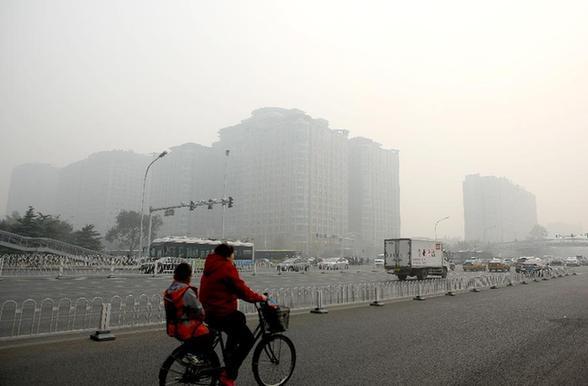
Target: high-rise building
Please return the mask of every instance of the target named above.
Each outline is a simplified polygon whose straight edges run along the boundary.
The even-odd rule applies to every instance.
[[[504,242],[525,239],[531,230],[537,223],[537,213],[535,196],[507,179],[491,176],[481,176],[477,174],[466,176],[463,185],[465,240],[470,241],[495,242]]]
[[[149,193],[146,197],[145,214],[149,213],[149,206],[156,208],[175,206],[193,201],[221,198],[223,194],[223,172],[225,159],[218,149],[191,143],[188,143],[171,148],[169,154],[150,170],[151,178],[149,185]],[[215,238],[222,238],[221,219],[223,208],[215,205],[213,210],[209,210],[205,207],[198,207],[192,211],[187,208],[176,209],[173,216],[163,216],[161,212],[156,212],[157,215],[162,216],[163,224],[158,233],[160,235],[193,236]]]
[[[228,195],[235,196],[235,207],[227,212],[227,234],[236,237],[254,238],[258,249],[294,249],[310,253],[318,249],[330,247],[329,240],[344,236],[348,226],[348,160],[347,131],[330,129],[327,120],[314,119],[300,110],[276,108],[263,108],[253,111],[251,117],[234,126],[220,129],[220,141],[214,147],[231,150],[228,162]]]
[[[46,214],[55,214],[56,208],[56,197],[58,181],[58,173],[59,169],[47,164],[24,164],[14,168],[11,178],[9,193],[7,204],[7,213],[10,214],[16,211],[22,215],[30,205],[37,211]]]
[[[318,256],[372,256],[382,251],[384,238],[400,235],[398,151],[384,149],[378,144],[366,138],[349,139],[347,130],[331,129],[327,120],[313,118],[298,109],[262,108],[252,112],[251,116],[239,124],[219,130],[219,140],[210,147],[189,143],[174,147],[150,169],[145,194],[144,213],[148,215],[150,207],[157,208],[169,207],[196,201],[233,196],[234,208],[225,208],[215,204],[212,211],[204,207],[176,209],[165,217],[157,236],[170,235],[254,240],[257,249],[288,249]],[[126,151],[110,151],[98,153],[60,169],[38,166],[30,170],[25,166],[15,169],[8,207],[21,210],[30,204],[42,210],[53,201],[54,212],[77,228],[92,223],[103,236],[114,224],[120,210],[140,210],[143,179],[147,165],[155,158]],[[43,181],[43,194],[39,195],[34,181]]]
[[[383,239],[400,237],[399,176],[399,158],[398,151],[393,149],[382,149],[381,145],[369,139],[359,137],[349,140],[350,153],[349,160],[350,169],[349,178],[349,230],[356,240],[354,247],[361,250],[356,254],[373,256],[383,252]]]
[[[89,224],[94,224],[97,231],[103,235],[116,223],[116,217],[121,210],[129,210],[140,211],[143,177],[146,167],[152,158],[146,155],[137,154],[129,151],[106,151],[91,155],[86,159],[71,164],[61,169],[59,175],[56,209],[63,219],[71,223],[76,229]]]

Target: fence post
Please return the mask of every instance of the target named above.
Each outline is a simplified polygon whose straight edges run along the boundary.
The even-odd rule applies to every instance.
[[[497,289],[498,287],[497,280],[496,276],[492,276],[490,281],[491,281],[492,286],[491,284],[490,289]]]
[[[90,336],[91,339],[95,341],[105,341],[114,340],[115,336],[111,333],[109,328],[111,311],[111,303],[102,303],[100,323],[98,329],[95,333]]]
[[[316,295],[316,308],[315,308],[310,311],[311,313],[322,314],[328,313],[328,310],[323,307],[322,292],[321,288],[317,288]]]
[[[4,262],[4,257],[1,257],[0,260],[0,280],[2,280],[2,274]]]
[[[116,277],[114,275],[114,257],[112,257],[111,260],[110,274],[106,277],[108,278],[112,278]]]
[[[450,279],[446,279],[445,278],[446,282],[447,291],[445,295],[448,296],[454,296],[456,295],[454,291],[452,289],[452,284],[451,286],[452,281]]]
[[[63,265],[64,267],[63,259],[65,258],[61,257],[60,262],[59,270],[58,274],[57,279],[62,279],[63,277],[64,270]]]
[[[478,289],[476,277],[475,277],[471,280],[473,280],[473,290],[472,288],[471,292],[480,292],[480,290]]]
[[[521,284],[526,285],[528,284],[527,279],[527,274],[526,272],[522,272],[522,279]]]
[[[374,287],[375,296],[375,300],[369,304],[371,305],[369,306],[381,306],[385,305],[379,300],[379,293],[378,289],[379,289],[377,282]]]
[[[417,278],[417,296],[414,297],[414,300],[422,301],[426,299],[422,296],[422,280],[418,280]]]

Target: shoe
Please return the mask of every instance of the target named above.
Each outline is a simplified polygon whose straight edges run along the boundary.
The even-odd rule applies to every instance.
[[[219,379],[220,385],[223,386],[236,386],[236,381],[230,378],[229,377],[225,369],[220,374]]]

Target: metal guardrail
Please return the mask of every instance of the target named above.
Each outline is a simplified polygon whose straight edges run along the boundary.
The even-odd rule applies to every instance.
[[[143,275],[147,274],[156,275],[173,273],[173,265],[185,260],[178,258],[162,258],[152,261],[139,260],[126,256],[97,255],[93,256],[59,256],[52,254],[5,254],[0,256],[0,276],[22,277],[39,276],[55,276],[59,277],[68,276],[97,275],[103,274],[110,275],[127,275],[132,274]],[[275,267],[263,262],[258,262],[254,265],[244,263],[238,264],[238,271],[243,272],[275,272]],[[194,273],[202,273],[204,266],[204,259],[192,260]],[[146,262],[150,269],[146,269]]]
[[[5,301],[0,307],[0,340],[8,340],[34,336],[55,335],[71,332],[93,331],[106,325],[112,328],[126,328],[161,325],[165,320],[165,312],[161,295],[142,295],[136,297],[131,295],[123,297],[117,296],[107,299],[101,297],[72,299],[64,298],[56,300],[48,298],[38,301],[29,298],[21,303],[11,300]],[[369,303],[380,305],[382,301],[409,298],[420,300],[430,296],[451,295],[458,292],[477,291],[483,289],[505,287],[570,275],[566,268],[560,268],[529,274],[517,273],[441,279],[398,281],[393,280],[374,282],[348,283],[320,286],[265,289],[277,303],[287,306],[294,310],[311,310],[315,312],[326,312],[327,307]],[[239,307],[245,314],[252,314],[256,312],[252,304],[240,302]]]
[[[49,253],[74,257],[88,255],[103,255],[102,253],[75,245],[53,239],[40,237],[28,237],[0,230],[0,246],[15,249],[26,252]]]

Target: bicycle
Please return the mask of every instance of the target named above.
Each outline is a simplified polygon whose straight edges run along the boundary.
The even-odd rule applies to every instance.
[[[252,364],[253,375],[259,386],[282,386],[289,380],[293,373],[296,361],[296,352],[293,342],[286,336],[280,333],[287,330],[289,319],[289,309],[285,307],[275,309],[263,302],[254,304],[258,314],[259,322],[253,333],[254,337]],[[218,378],[222,369],[216,349],[220,345],[220,351],[224,361],[226,357],[226,349],[224,339],[220,330],[211,330],[213,337],[212,349],[205,353],[194,354],[188,344],[184,343],[175,349],[162,364],[159,374],[159,385],[183,384],[204,385],[214,386],[218,384]]]

